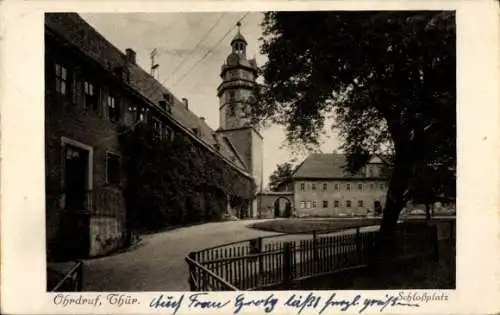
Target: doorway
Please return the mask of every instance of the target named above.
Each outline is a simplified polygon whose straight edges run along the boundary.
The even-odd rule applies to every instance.
[[[88,256],[90,248],[90,230],[91,190],[91,170],[92,148],[69,140],[63,142],[63,160],[62,175],[64,182],[63,190],[64,194],[64,210],[61,215],[60,226],[61,258],[66,259],[71,259],[82,258]]]
[[[64,176],[65,198],[65,208],[70,211],[74,211],[79,212],[88,210],[86,201],[87,197],[88,181],[88,162],[89,154],[88,150],[83,149],[70,145],[66,145],[64,154],[65,158]]]

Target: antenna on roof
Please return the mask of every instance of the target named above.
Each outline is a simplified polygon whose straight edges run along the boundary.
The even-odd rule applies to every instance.
[[[157,80],[159,77],[159,64],[156,64],[155,62],[155,58],[158,54],[158,52],[156,48],[152,50],[150,54],[151,64],[151,76],[155,77],[155,73]]]

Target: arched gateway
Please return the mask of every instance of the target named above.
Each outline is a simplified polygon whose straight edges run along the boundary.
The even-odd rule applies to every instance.
[[[258,195],[259,217],[263,218],[284,217],[291,217],[294,211],[293,196],[293,192],[278,192],[264,191]]]

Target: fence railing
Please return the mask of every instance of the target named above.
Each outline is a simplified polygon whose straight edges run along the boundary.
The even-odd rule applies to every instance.
[[[83,281],[83,262],[77,261],[66,273],[62,273],[58,271],[47,268],[47,291],[52,292],[78,292],[82,291]]]
[[[374,253],[375,243],[379,236],[379,231],[361,231],[358,227],[355,233],[329,235],[314,232],[310,234],[282,235],[264,237],[226,244],[196,252],[192,252],[187,259],[191,273],[189,279],[191,291],[209,290],[254,290],[286,284],[290,282],[351,269],[365,267],[369,265],[375,257],[379,259],[385,257],[382,253]],[[398,256],[385,256],[403,259],[419,256],[437,255],[437,232],[435,226],[427,226],[423,230],[421,225],[417,228],[407,227],[398,231],[398,236],[392,246],[391,251]]]
[[[195,260],[190,256],[186,257],[186,262],[188,263],[190,275],[190,287],[198,291],[235,291],[239,289],[237,288]]]

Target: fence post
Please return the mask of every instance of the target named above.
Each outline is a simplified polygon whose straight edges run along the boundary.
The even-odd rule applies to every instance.
[[[289,283],[292,279],[292,263],[293,265],[292,258],[292,247],[290,242],[286,242],[284,243],[283,262],[283,267],[282,265],[283,270],[283,274],[284,278],[283,279],[283,283]]]
[[[188,261],[189,269],[189,276],[188,280],[190,289],[190,291],[197,291],[196,285],[193,277],[196,272],[196,270],[193,265],[191,261]],[[194,260],[196,260],[196,253],[194,252],[190,252],[188,255],[188,257]]]
[[[259,286],[261,282],[261,278],[263,274],[263,257],[262,252],[263,248],[262,243],[262,237],[259,237],[257,242],[258,244],[259,251],[258,262],[258,282]]]
[[[312,232],[313,236],[313,258],[317,264],[318,260],[319,261],[317,238],[317,233],[315,230]]]
[[[356,228],[356,239],[355,237],[356,245],[356,252],[358,264],[361,264],[363,260],[362,257],[361,252],[362,254],[361,248],[361,244],[360,227]]]

